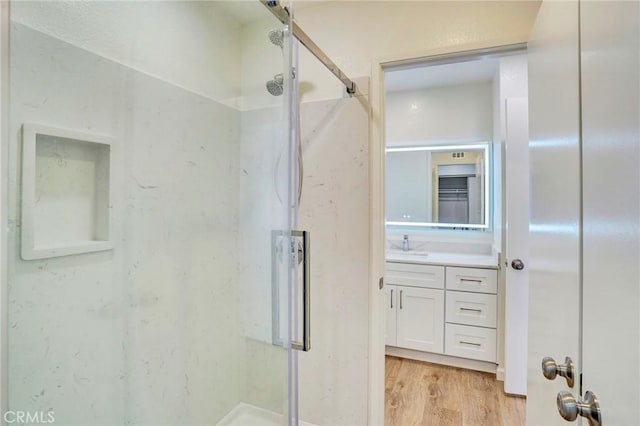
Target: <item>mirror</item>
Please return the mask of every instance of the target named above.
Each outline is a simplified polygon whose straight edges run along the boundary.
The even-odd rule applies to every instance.
[[[386,225],[405,227],[429,227],[463,229],[489,229],[489,142],[465,145],[394,146],[386,148]]]

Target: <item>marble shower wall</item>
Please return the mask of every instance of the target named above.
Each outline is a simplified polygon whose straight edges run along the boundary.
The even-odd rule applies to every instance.
[[[11,410],[54,410],[57,423],[71,425],[126,424],[213,424],[240,401],[241,366],[243,362],[237,304],[237,252],[240,112],[215,101],[120,64],[14,21],[11,30],[10,194],[9,273],[9,405]],[[19,258],[21,127],[25,121],[113,136],[112,218],[115,247],[112,251],[24,262]]]

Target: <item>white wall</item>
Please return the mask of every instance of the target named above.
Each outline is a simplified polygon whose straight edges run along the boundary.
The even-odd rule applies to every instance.
[[[498,1],[494,2],[478,1],[469,2],[445,1],[328,1],[294,11],[296,19],[304,30],[335,62],[348,76],[371,76],[372,60],[377,58],[394,57],[405,53],[409,56],[422,56],[431,51],[451,51],[462,45],[474,45],[481,44],[486,47],[526,41],[531,30],[540,2],[536,1]],[[301,56],[301,79],[306,82],[305,99],[331,99],[343,96],[344,88],[309,53],[302,49]]]
[[[491,81],[485,83],[479,83],[440,87],[426,89],[392,92],[387,93],[385,99],[385,125],[387,145],[391,146],[412,143],[424,144],[449,142],[492,141],[492,88]]]
[[[241,61],[238,52],[241,47],[240,32],[241,24],[224,13],[224,9],[214,1],[154,1],[150,2],[140,1],[113,2],[109,1],[39,1],[20,0],[12,2],[11,19],[100,56],[230,106],[236,106],[240,92]]]

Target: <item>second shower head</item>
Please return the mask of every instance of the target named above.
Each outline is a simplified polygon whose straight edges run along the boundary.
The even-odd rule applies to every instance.
[[[266,88],[269,93],[274,96],[278,96],[282,95],[284,90],[283,85],[284,83],[283,74],[276,74],[273,79],[266,82]]]

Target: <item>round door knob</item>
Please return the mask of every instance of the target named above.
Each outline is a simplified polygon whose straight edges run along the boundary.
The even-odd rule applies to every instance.
[[[567,421],[575,421],[578,416],[586,418],[590,426],[602,426],[602,417],[598,400],[592,392],[586,390],[583,401],[577,401],[573,395],[567,391],[560,391],[557,396],[557,406],[560,416]]]
[[[557,376],[558,369],[557,368],[557,364],[553,358],[549,357],[545,357],[542,361],[542,368],[543,376],[549,380],[554,380]]]
[[[545,357],[542,361],[542,370],[543,376],[549,380],[554,380],[558,376],[565,377],[567,384],[572,389],[574,385],[574,369],[572,359],[569,357],[565,357],[565,364],[558,365],[553,358],[549,357]]]
[[[568,421],[575,421],[578,416],[578,404],[575,398],[570,392],[566,391],[560,391],[557,395],[557,408],[561,417]]]
[[[525,266],[523,261],[520,259],[514,259],[511,263],[512,268],[516,270],[523,270]]]

